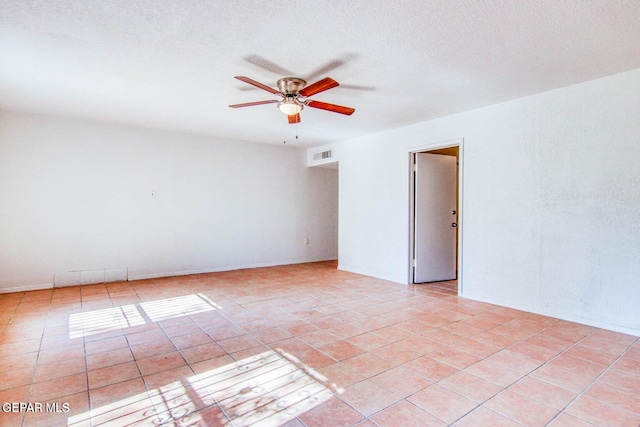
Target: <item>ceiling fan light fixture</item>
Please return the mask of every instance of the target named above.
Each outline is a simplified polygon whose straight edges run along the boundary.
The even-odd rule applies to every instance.
[[[288,116],[298,114],[303,108],[303,104],[292,97],[287,97],[278,103],[277,105],[278,109]]]

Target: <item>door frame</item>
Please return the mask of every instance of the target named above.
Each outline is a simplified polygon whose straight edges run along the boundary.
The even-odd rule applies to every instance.
[[[407,284],[414,284],[413,262],[414,258],[415,215],[414,208],[414,190],[413,167],[413,158],[415,153],[426,152],[445,148],[458,147],[458,208],[457,227],[458,231],[457,240],[457,277],[458,295],[463,294],[463,234],[464,222],[463,217],[465,212],[463,207],[464,157],[464,138],[442,141],[408,148],[407,165],[409,188],[409,225],[408,272]]]

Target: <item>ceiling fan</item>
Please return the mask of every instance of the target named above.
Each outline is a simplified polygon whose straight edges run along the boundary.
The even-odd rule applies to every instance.
[[[321,109],[346,115],[351,115],[356,109],[348,107],[307,99],[307,98],[316,94],[338,86],[340,84],[329,77],[324,78],[306,87],[306,80],[295,77],[285,77],[278,80],[277,85],[278,89],[275,89],[244,76],[235,76],[236,79],[242,81],[281,97],[281,100],[269,100],[229,105],[229,107],[234,108],[276,103],[280,111],[287,115],[289,124],[293,124],[301,122],[300,113],[305,106]]]

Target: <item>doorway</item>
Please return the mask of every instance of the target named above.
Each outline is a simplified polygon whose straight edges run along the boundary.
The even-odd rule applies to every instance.
[[[410,211],[411,215],[410,222],[410,270],[409,275],[411,284],[434,283],[449,283],[457,288],[458,293],[462,292],[461,268],[461,243],[462,239],[461,214],[461,178],[462,140],[450,144],[410,151]]]
[[[304,241],[307,249],[307,259],[325,260],[329,261],[337,267],[339,258],[339,164],[336,160],[332,162],[310,166],[310,172],[315,178],[313,189],[307,196],[307,204],[314,220],[312,229],[308,231]]]

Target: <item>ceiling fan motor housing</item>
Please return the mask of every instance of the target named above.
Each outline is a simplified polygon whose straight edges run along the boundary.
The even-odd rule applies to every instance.
[[[306,86],[306,81],[300,78],[294,77],[285,77],[278,80],[277,83],[278,90],[285,96],[297,95],[300,90]]]

